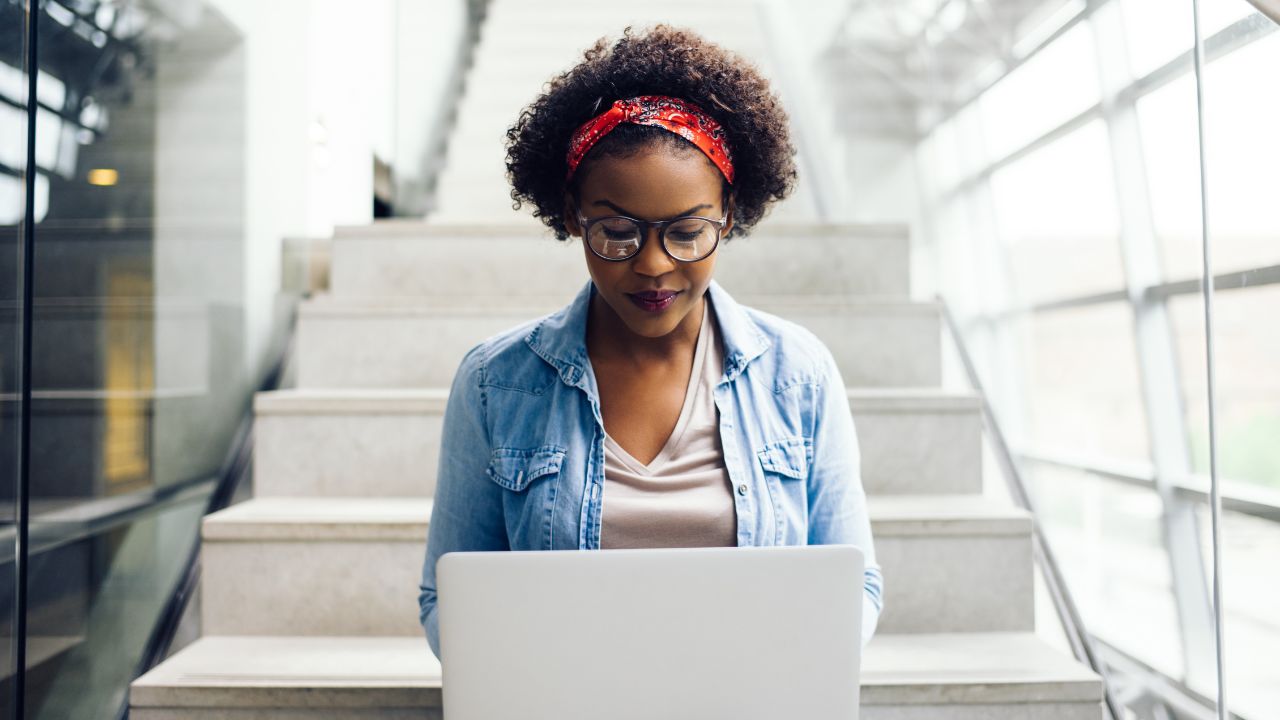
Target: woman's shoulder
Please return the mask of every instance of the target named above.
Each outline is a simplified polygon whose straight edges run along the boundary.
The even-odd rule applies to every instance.
[[[783,385],[798,382],[816,382],[825,378],[834,362],[834,358],[828,346],[809,328],[795,321],[755,307],[740,305],[745,314],[767,341],[769,346],[760,359],[765,360],[772,375]]]
[[[457,371],[466,381],[483,386],[497,384],[507,386],[533,383],[544,384],[549,366],[527,345],[526,340],[532,331],[555,313],[548,313],[493,334],[471,347],[464,356]]]

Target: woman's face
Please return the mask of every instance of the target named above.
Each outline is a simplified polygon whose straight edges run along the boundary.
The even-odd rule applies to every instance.
[[[673,149],[666,146],[643,150],[625,157],[604,156],[592,162],[581,179],[577,207],[571,195],[566,196],[566,226],[573,235],[582,238],[582,229],[576,218],[578,211],[587,219],[611,215],[623,215],[645,221],[666,220],[691,214],[720,220],[726,210],[722,203],[722,175],[698,150]],[[582,244],[589,272],[600,297],[626,327],[639,336],[662,337],[672,332],[698,305],[712,278],[719,247],[703,260],[681,263],[667,254],[661,244],[658,229],[650,226],[640,252],[625,261],[607,261],[595,255],[584,240]],[[673,291],[677,293],[669,305],[657,311],[644,308],[632,295],[646,291]],[[730,216],[720,236],[726,235],[733,223]]]

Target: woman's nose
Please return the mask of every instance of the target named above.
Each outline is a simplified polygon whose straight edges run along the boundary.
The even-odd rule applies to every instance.
[[[646,238],[640,250],[632,260],[632,269],[639,274],[651,276],[658,276],[674,270],[677,262],[663,249],[659,228],[649,227],[646,231]]]

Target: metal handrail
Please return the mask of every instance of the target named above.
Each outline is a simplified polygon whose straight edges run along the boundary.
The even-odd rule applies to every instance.
[[[1051,452],[1041,448],[1019,448],[1013,452],[1019,460],[1086,472],[1107,480],[1149,490],[1156,490],[1155,466],[1145,463],[1122,462],[1106,459],[1084,459],[1077,456]],[[1235,479],[1223,479],[1220,493],[1223,509],[1280,524],[1280,491]],[[1194,502],[1209,502],[1210,479],[1206,474],[1193,474],[1170,478],[1173,489],[1178,496]]]
[[[1088,634],[1051,549],[1048,544],[1032,501],[987,396],[949,305],[942,296],[937,296],[944,322],[953,341],[969,382],[979,397],[984,426],[993,446],[994,452],[1015,504],[1031,513],[1033,552],[1043,572],[1045,583],[1063,626],[1075,657],[1100,675],[1103,685],[1103,700],[1113,720],[1124,719],[1123,706],[1116,697],[1109,682],[1106,667],[1100,658],[1092,637]]]

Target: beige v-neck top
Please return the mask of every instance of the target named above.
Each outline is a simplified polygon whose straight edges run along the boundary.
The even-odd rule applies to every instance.
[[[723,351],[707,298],[686,394],[676,426],[661,451],[647,466],[639,462],[606,433],[604,442],[605,474],[600,548],[737,546],[736,515],[730,480],[725,466],[713,390],[723,372]]]

